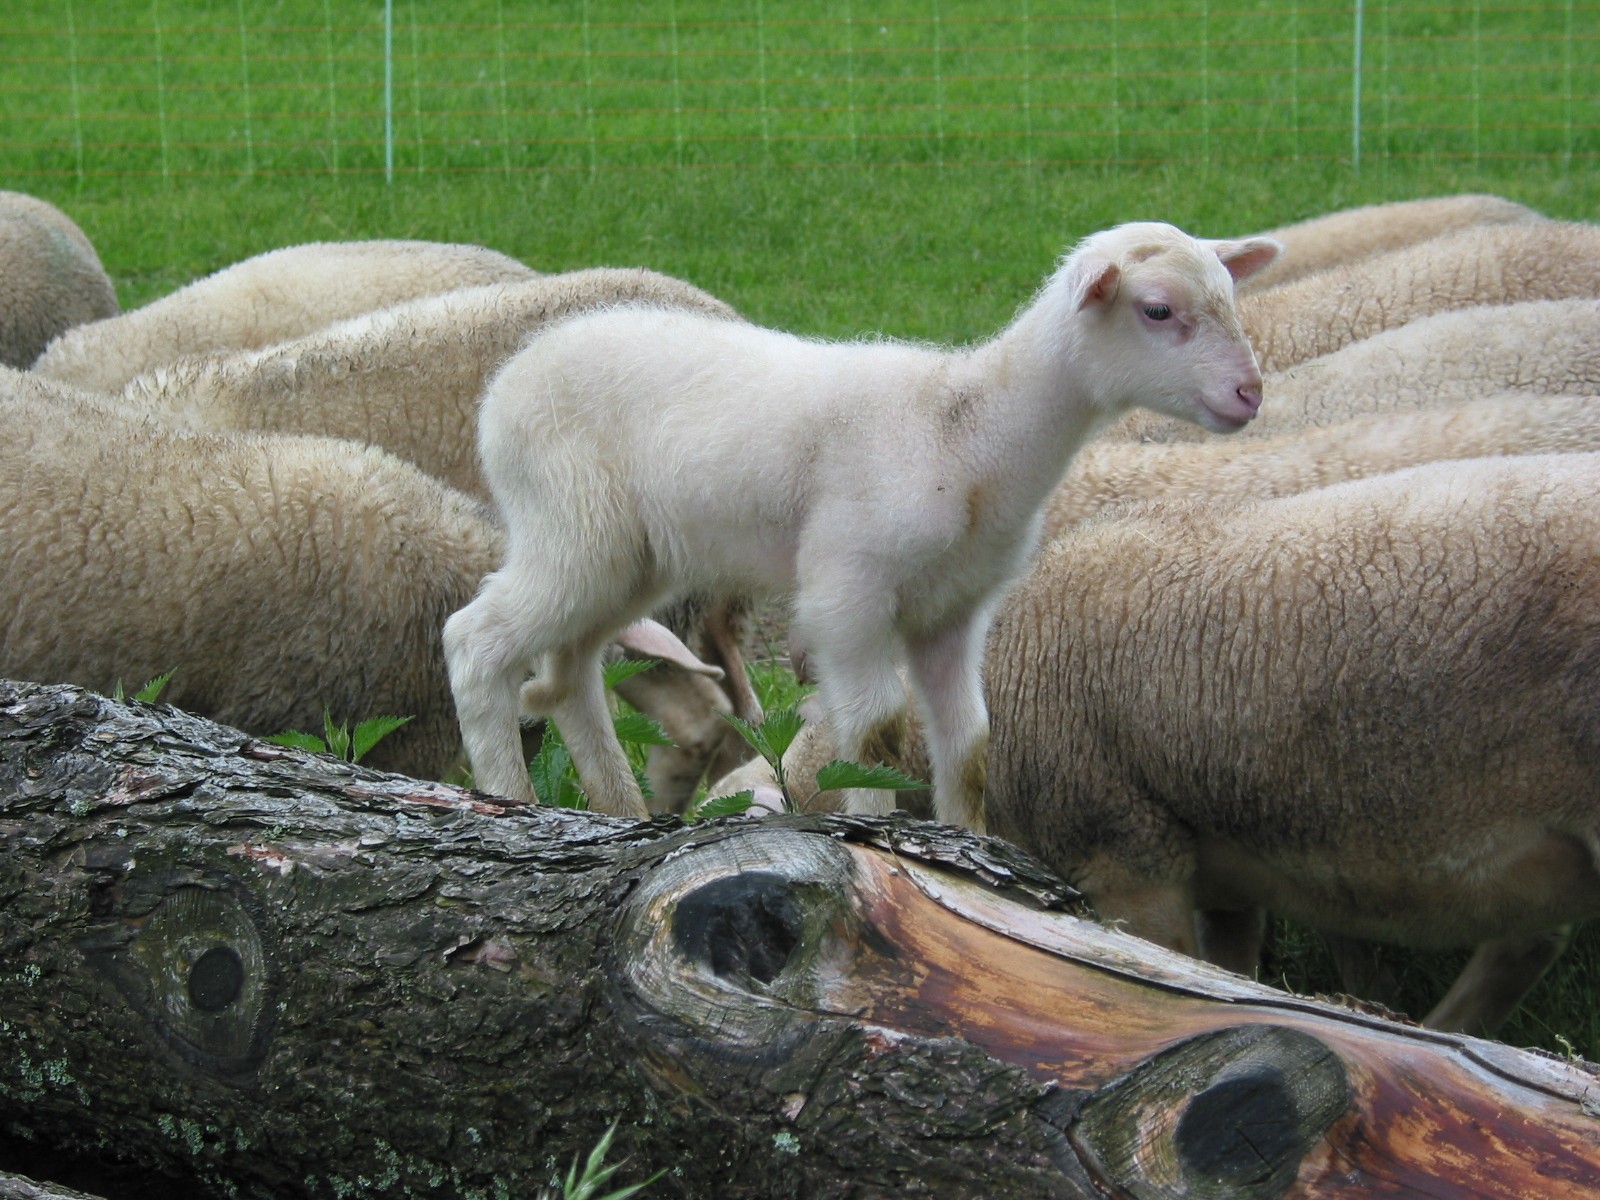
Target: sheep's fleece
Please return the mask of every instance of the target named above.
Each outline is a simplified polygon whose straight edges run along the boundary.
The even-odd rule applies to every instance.
[[[415,298],[482,284],[532,278],[538,273],[513,258],[478,245],[398,240],[309,243],[275,250],[236,263],[135,310],[73,329],[52,341],[32,367],[38,374],[93,390],[114,392],[135,375],[190,354],[258,348],[297,337],[346,318]]]
[[[70,328],[119,313],[116,291],[89,239],[69,217],[49,203],[24,193],[0,191],[0,365],[22,368],[30,366],[53,338]]]

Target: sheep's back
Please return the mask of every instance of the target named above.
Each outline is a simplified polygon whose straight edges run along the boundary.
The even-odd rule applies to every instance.
[[[41,375],[112,393],[137,374],[186,355],[257,348],[306,334],[342,319],[414,298],[481,284],[533,278],[537,273],[511,257],[481,246],[417,241],[378,240],[358,242],[311,243],[271,251],[237,263],[128,313],[74,329],[54,340],[33,366]]]
[[[1380,332],[1435,313],[1482,304],[1506,304],[1532,300],[1600,297],[1600,225],[1546,221],[1470,228],[1242,296],[1237,307],[1263,371],[1279,371]]]
[[[1544,220],[1542,213],[1494,194],[1465,194],[1363,206],[1322,215],[1266,232],[1284,245],[1284,254],[1241,286],[1258,290],[1381,253],[1402,248],[1457,229],[1482,225],[1523,223]]]

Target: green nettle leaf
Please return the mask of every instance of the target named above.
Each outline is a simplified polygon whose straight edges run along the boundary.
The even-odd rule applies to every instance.
[[[803,727],[805,722],[797,707],[784,707],[767,714],[760,727],[763,738],[767,745],[772,759],[781,760]]]
[[[623,1164],[602,1166],[618,1124],[614,1122],[589,1155],[580,1175],[576,1155],[563,1184],[563,1200],[627,1200],[661,1177],[665,1170],[658,1171],[644,1182],[618,1188],[602,1196],[598,1194]]]
[[[576,773],[570,756],[554,723],[547,721],[540,749],[528,766],[530,777],[536,795],[541,802],[551,806],[583,809],[587,809],[587,800],[577,783]]]
[[[414,719],[410,716],[377,716],[358,723],[351,736],[350,754],[351,760],[357,762],[381,740]]]
[[[328,753],[328,748],[323,739],[314,734],[300,731],[285,731],[263,739],[267,742],[316,753]]]
[[[724,719],[730,723],[747,743],[776,768],[805,723],[796,706],[769,711],[759,726],[731,714],[724,714]]]
[[[339,758],[349,760],[350,734],[347,726],[335,725],[329,712],[325,708],[324,717],[324,738],[327,748],[327,752]]]
[[[770,762],[773,756],[761,728],[744,719],[732,714],[723,714],[724,718],[757,753]]]
[[[646,659],[623,659],[604,664],[602,671],[604,687],[609,690],[614,688],[621,683],[634,676],[659,665],[660,659],[648,658]]]
[[[913,778],[895,768],[883,765],[868,766],[843,760],[835,760],[817,771],[817,783],[820,790],[829,790],[857,788],[891,790],[920,790],[930,787],[928,783]]]
[[[754,792],[749,789],[729,795],[706,799],[686,812],[685,819],[690,822],[745,813],[754,802]]]
[[[155,703],[175,673],[175,667],[148,681],[133,695],[133,699],[145,703]]]
[[[625,744],[671,747],[676,746],[657,720],[642,713],[631,711],[617,715],[614,721],[618,739]]]

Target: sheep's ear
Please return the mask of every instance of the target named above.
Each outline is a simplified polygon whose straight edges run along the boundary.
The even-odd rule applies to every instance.
[[[1235,282],[1240,282],[1256,274],[1275,260],[1284,249],[1281,243],[1269,237],[1253,237],[1224,241],[1213,241],[1211,245]]]
[[[1117,263],[1098,256],[1086,257],[1074,264],[1075,269],[1070,283],[1073,311],[1079,311],[1093,304],[1109,304],[1115,297],[1120,280],[1121,268]]]
[[[644,618],[628,626],[615,637],[615,642],[630,653],[645,658],[655,658],[689,671],[720,680],[725,675],[721,668],[704,663],[670,630],[652,619]]]

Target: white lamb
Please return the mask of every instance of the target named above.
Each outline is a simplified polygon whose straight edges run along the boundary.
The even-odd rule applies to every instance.
[[[1270,262],[1279,246],[1267,239],[1203,243],[1168,225],[1138,222],[1092,236],[1066,258],[1029,307],[992,340],[961,352],[885,341],[830,343],[680,312],[625,308],[579,317],[541,332],[491,381],[479,415],[485,477],[508,527],[508,560],[444,629],[451,682],[478,786],[527,801],[531,797],[517,745],[519,685],[538,663],[530,703],[556,717],[595,808],[615,814],[643,814],[639,792],[606,713],[596,656],[606,637],[667,595],[689,589],[796,592],[795,622],[817,665],[823,697],[847,757],[858,757],[903,706],[895,662],[903,651],[929,728],[938,817],[981,829],[987,724],[980,673],[984,637],[999,587],[1025,564],[1038,531],[1040,507],[1090,430],[1137,402],[1229,432],[1250,421],[1261,401],[1259,372],[1234,310],[1233,283]],[[882,799],[870,791],[850,796],[854,811],[878,810]]]
[[[727,304],[689,283],[648,270],[600,268],[459,289],[402,302],[264,348],[183,358],[130,379],[116,398],[121,405],[173,428],[200,431],[296,432],[346,437],[380,446],[464,492],[488,499],[476,453],[477,406],[487,380],[536,328],[589,309],[626,302],[686,308],[735,320],[738,316]],[[760,709],[746,673],[744,655],[748,602],[743,597],[686,596],[655,614],[701,657],[724,671],[723,686],[700,674],[663,669],[623,682],[618,694],[661,719],[677,747],[653,749],[648,776],[657,802],[668,808],[682,808],[705,769],[716,772],[731,753],[736,761],[745,744],[721,716],[729,710],[748,720],[760,719]]]
[[[402,240],[309,243],[276,250],[238,262],[144,306],[113,317],[80,325],[54,339],[31,368],[42,375],[92,390],[114,392],[135,375],[188,354],[257,348],[293,338],[340,320],[414,298],[477,285],[533,278],[538,273],[507,255],[476,245]]]

